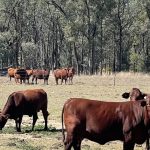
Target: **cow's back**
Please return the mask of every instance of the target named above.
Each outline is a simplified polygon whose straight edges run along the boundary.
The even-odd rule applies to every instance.
[[[49,71],[47,70],[41,70],[35,69],[37,70],[33,70],[33,77],[35,77],[39,79],[48,79],[49,77]]]
[[[55,78],[61,79],[62,78],[67,78],[68,76],[68,70],[64,68],[62,69],[58,69],[54,70],[54,74]]]
[[[11,118],[15,118],[19,113],[31,116],[36,112],[37,112],[43,109],[47,110],[47,96],[46,92],[42,89],[34,89],[32,90],[18,91],[11,94],[8,99],[3,110],[3,113],[6,114],[10,114],[11,116]]]

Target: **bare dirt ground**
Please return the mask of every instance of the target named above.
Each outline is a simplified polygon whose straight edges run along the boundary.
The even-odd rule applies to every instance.
[[[11,93],[15,91],[28,89],[39,88],[43,88],[47,92],[48,96],[48,110],[50,114],[48,120],[49,131],[44,131],[42,130],[44,123],[43,118],[41,112],[39,112],[39,118],[36,124],[35,130],[34,132],[30,132],[31,127],[32,123],[32,118],[25,116],[23,117],[22,128],[22,133],[17,133],[15,129],[15,125],[14,120],[9,120],[4,128],[0,133],[0,150],[44,150],[62,150],[63,148],[62,138],[61,131],[61,113],[63,105],[66,100],[71,97],[79,97],[99,100],[110,101],[125,101],[125,99],[121,98],[122,93],[129,90],[134,87],[140,88],[144,92],[150,93],[150,75],[136,74],[135,75],[128,73],[121,73],[116,75],[115,80],[115,87],[114,84],[114,76],[101,76],[97,75],[93,76],[75,76],[73,85],[55,85],[55,81],[53,75],[51,75],[49,81],[49,85],[44,85],[42,80],[36,85],[19,84],[15,84],[14,78],[10,82],[8,77],[0,77],[0,108],[2,109],[8,97]],[[82,144],[82,150],[116,150],[114,149],[121,150],[122,148],[122,142],[118,141],[109,142],[104,145],[100,145],[85,139]],[[141,145],[136,145],[135,150],[145,150],[145,144]]]

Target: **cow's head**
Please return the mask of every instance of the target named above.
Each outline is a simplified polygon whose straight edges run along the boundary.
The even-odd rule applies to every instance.
[[[9,117],[9,115],[3,115],[1,112],[0,117],[0,130],[2,130],[2,129],[5,125]]]
[[[74,67],[70,67],[69,69],[68,67],[68,72],[69,74],[74,75],[75,74],[75,70]]]
[[[128,99],[130,96],[130,100],[133,101],[141,100],[145,98],[146,95],[147,97],[147,94],[146,93],[142,93],[138,88],[132,88],[132,89],[129,93],[127,92],[123,93],[122,96],[123,98]]]

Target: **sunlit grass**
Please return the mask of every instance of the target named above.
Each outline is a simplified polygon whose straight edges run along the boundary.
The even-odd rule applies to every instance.
[[[81,76],[75,76],[73,85],[55,85],[55,81],[53,75],[51,75],[49,81],[49,85],[44,85],[42,80],[38,81],[38,85],[22,85],[18,84],[16,85],[14,80],[11,81],[11,83],[7,77],[0,77],[0,108],[2,109],[7,100],[8,97],[12,92],[21,90],[37,88],[42,88],[47,92],[48,96],[48,110],[50,114],[48,120],[49,131],[43,131],[44,125],[44,120],[41,112],[38,113],[39,119],[38,119],[35,127],[35,131],[31,132],[32,122],[32,118],[25,116],[23,117],[22,128],[22,132],[18,133],[16,132],[14,120],[9,120],[4,128],[0,134],[0,150],[6,150],[10,149],[13,150],[17,150],[21,149],[25,150],[29,149],[30,150],[52,150],[56,149],[58,150],[62,150],[63,148],[61,129],[61,113],[64,102],[71,97],[77,97],[108,101],[126,101],[121,96],[123,92],[128,91],[134,87],[140,88],[144,92],[150,93],[150,76],[142,74],[121,73],[114,76],[115,75],[107,76],[109,75],[99,76],[100,75],[88,76],[83,75]],[[85,139],[82,144],[82,150],[111,150],[115,149],[122,150],[122,143],[117,141],[107,143],[103,146],[92,142]],[[142,147],[136,147],[135,150],[144,150],[144,146]],[[115,80],[115,86],[113,85]]]

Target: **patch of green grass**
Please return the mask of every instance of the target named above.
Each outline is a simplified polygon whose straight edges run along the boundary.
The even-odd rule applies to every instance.
[[[21,150],[41,150],[42,149],[42,145],[41,147],[34,146],[32,145],[27,141],[23,139],[21,140],[17,138],[13,138],[13,140],[12,138],[8,144],[8,146],[12,147],[13,146]]]

